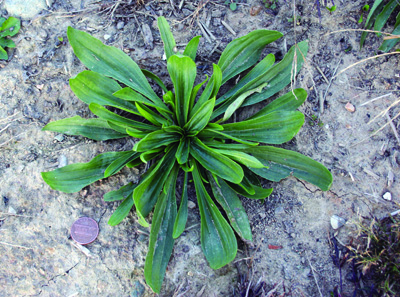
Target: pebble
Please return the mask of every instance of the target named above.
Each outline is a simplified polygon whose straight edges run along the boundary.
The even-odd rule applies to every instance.
[[[275,211],[275,215],[280,215],[285,213],[284,208],[281,206],[280,206],[276,208]]]
[[[151,29],[150,28],[148,24],[143,24],[142,26],[142,30],[145,43],[146,47],[150,49],[153,49],[154,46],[153,45],[154,40]]]
[[[62,134],[59,134],[55,136],[54,139],[60,142],[62,142],[65,138],[66,137]]]
[[[41,12],[43,9],[47,8],[46,1],[44,0],[5,0],[4,5],[4,9],[6,9],[9,15],[19,18],[27,19],[31,19]]]
[[[64,166],[68,165],[68,161],[66,156],[64,155],[60,155],[58,159],[58,168],[64,167]]]
[[[330,222],[333,229],[338,229],[343,226],[346,222],[346,220],[336,215],[333,215],[331,218]]]
[[[17,213],[15,209],[13,207],[9,206],[8,213],[11,214],[16,214]]]
[[[106,40],[106,41],[110,39],[111,37],[111,35],[109,34],[105,34],[104,36],[104,40]]]
[[[125,24],[123,21],[119,21],[117,24],[117,28],[118,30],[122,30],[124,28]]]
[[[196,204],[192,201],[188,201],[188,208],[190,209],[194,209],[196,206]]]
[[[388,201],[391,201],[392,200],[392,196],[390,192],[386,192],[383,196],[383,200],[384,199]]]
[[[346,110],[352,113],[355,112],[355,108],[354,105],[349,102],[345,105]]]

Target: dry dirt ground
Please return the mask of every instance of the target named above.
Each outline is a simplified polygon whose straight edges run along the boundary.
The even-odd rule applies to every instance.
[[[375,135],[370,136],[388,122],[388,117],[379,115],[398,100],[400,91],[400,63],[397,55],[371,59],[342,72],[347,66],[376,54],[381,39],[372,35],[368,38],[364,49],[359,50],[360,32],[348,31],[326,35],[332,31],[362,28],[358,21],[365,0],[345,1],[336,0],[337,10],[332,14],[323,9],[320,22],[312,0],[296,0],[296,12],[299,18],[294,29],[292,0],[278,1],[278,8],[273,11],[265,9],[261,0],[238,1],[237,11],[231,11],[224,1],[204,2],[194,1],[152,1],[140,6],[125,1],[54,0],[50,1],[25,1],[26,9],[40,8],[35,16],[24,16],[20,33],[14,37],[17,49],[9,51],[9,60],[0,63],[0,296],[155,296],[145,284],[143,273],[149,231],[141,228],[134,213],[116,227],[107,226],[107,221],[116,204],[103,202],[103,194],[131,180],[135,181],[145,168],[126,170],[114,177],[96,183],[75,194],[65,194],[51,190],[41,179],[40,172],[54,169],[65,163],[86,162],[101,152],[132,148],[132,141],[110,141],[98,142],[40,131],[47,122],[77,115],[91,117],[87,106],[74,97],[67,80],[84,69],[83,65],[75,58],[66,38],[67,25],[87,31],[108,44],[123,49],[140,65],[166,79],[166,63],[162,60],[163,50],[155,19],[163,14],[171,24],[180,50],[193,36],[205,34],[198,27],[197,20],[205,23],[214,39],[202,38],[197,69],[209,74],[211,64],[218,61],[219,54],[235,36],[221,22],[226,22],[238,37],[260,28],[282,31],[284,37],[266,48],[265,53],[273,52],[280,60],[287,49],[297,41],[308,39],[310,47],[306,65],[299,74],[295,86],[308,89],[309,97],[301,109],[306,115],[306,122],[294,141],[284,145],[322,162],[332,173],[334,181],[330,191],[322,192],[309,184],[291,177],[279,183],[264,183],[276,189],[265,203],[243,199],[254,233],[254,246],[241,245],[235,262],[215,272],[209,267],[201,251],[198,207],[191,210],[187,230],[176,242],[160,296],[238,296],[237,284],[246,276],[254,283],[261,279],[269,290],[279,283],[278,292],[291,292],[292,296],[327,296],[340,282],[339,270],[332,261],[334,237],[338,239],[340,249],[354,238],[354,222],[359,214],[383,216],[398,209],[399,195],[399,143],[394,134],[400,122],[395,118],[392,129],[389,124]],[[83,215],[99,221],[100,233],[97,240],[84,248],[73,245],[69,230],[73,222]],[[342,270],[344,296],[351,296],[355,286],[348,280],[349,271],[346,264]],[[348,222],[336,232],[331,228],[330,217],[337,214]],[[8,0],[0,1],[0,16],[19,15],[7,9]],[[387,114],[392,119],[400,112],[399,106],[394,105]],[[386,201],[381,196],[388,191],[392,194],[392,201]],[[354,112],[348,111],[345,106],[349,101],[355,108]]]

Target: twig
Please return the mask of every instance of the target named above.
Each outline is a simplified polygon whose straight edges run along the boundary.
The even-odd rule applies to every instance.
[[[389,96],[393,94],[392,93],[388,93],[388,94],[383,95],[372,99],[366,102],[365,102],[359,106],[363,106],[373,102],[379,99],[381,99]]]
[[[4,121],[7,121],[8,119],[13,117],[20,113],[19,110],[18,112],[5,118],[1,119],[0,118],[0,123]]]
[[[275,286],[272,290],[270,290],[266,296],[267,297],[272,297],[272,294],[275,293],[280,286],[283,282],[282,280],[280,283]]]
[[[313,63],[316,68],[322,76],[323,77],[327,84],[329,84],[329,81],[323,72],[320,68],[316,63]]]
[[[388,113],[385,114],[389,122],[389,126],[390,125],[397,140],[400,145],[400,139],[396,129],[391,118],[390,117]]]
[[[229,26],[230,25],[225,22],[226,21],[221,20],[222,25],[232,34],[235,36],[237,35],[235,31]]]
[[[9,213],[0,212],[0,215],[7,215],[11,216],[26,217],[34,217],[32,216],[21,215]]]
[[[209,43],[213,43],[212,42],[210,38],[202,26],[199,22],[198,20],[197,22],[196,22],[201,31],[203,35],[207,40]]]
[[[305,252],[306,256],[312,272],[313,276],[319,292],[320,296],[323,297],[323,295],[321,291],[316,277],[314,272],[314,268],[311,263],[309,259],[308,254],[309,253]]]
[[[374,56],[370,57],[367,58],[357,62],[349,66],[342,70],[333,77],[332,79],[336,78],[337,76],[351,68],[359,64],[367,61],[373,59],[380,57],[396,54],[400,54],[400,52],[390,52],[392,53],[387,53]]]
[[[0,129],[0,134],[8,128],[11,124],[8,124],[6,127],[1,130]]]
[[[6,245],[8,246],[20,248],[33,250],[33,248],[31,248],[19,245],[9,244],[11,243],[1,242],[0,240],[0,244]]]
[[[216,38],[208,28],[201,20],[200,23],[202,25],[204,29],[210,37],[211,39],[215,41],[216,39]]]
[[[400,36],[389,33],[380,31],[369,30],[363,29],[342,29],[344,30],[339,30],[327,33],[323,36],[325,36],[336,33],[352,31],[366,32],[373,33],[379,33],[390,36],[395,36],[395,38],[400,38],[398,37]]]
[[[330,80],[324,95],[323,100],[324,101],[325,101],[328,91],[333,81],[336,77],[336,75],[335,75],[342,59],[342,54],[339,59],[339,62],[336,67],[333,73],[333,75],[331,79]]]

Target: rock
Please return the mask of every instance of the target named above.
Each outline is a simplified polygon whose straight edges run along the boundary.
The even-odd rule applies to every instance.
[[[143,295],[145,291],[145,287],[139,282],[141,281],[135,281],[133,285],[133,289],[131,293],[131,297],[139,297],[143,296]]]
[[[46,1],[44,0],[5,0],[4,4],[4,8],[7,10],[8,14],[18,18],[30,19],[36,16],[40,12],[44,9],[47,8]]]
[[[337,229],[338,229],[343,226],[346,222],[346,220],[336,215],[333,215],[330,220],[332,228],[336,230]]]
[[[194,202],[190,201],[188,201],[188,207],[189,209],[193,209],[197,206],[196,205]]]
[[[13,207],[9,206],[8,213],[11,214],[16,214],[17,213],[15,209]]]
[[[304,277],[308,277],[311,272],[311,269],[307,267],[306,267],[303,272],[302,274]]]
[[[62,134],[59,134],[55,136],[54,139],[58,141],[58,142],[62,142],[65,138],[66,137]]]
[[[352,113],[355,112],[355,108],[354,105],[352,105],[349,101],[345,106],[346,110]]]
[[[384,199],[388,201],[391,201],[392,200],[392,196],[390,192],[386,192],[383,196],[383,200]]]
[[[153,49],[154,46],[153,45],[154,40],[153,37],[151,30],[148,24],[143,24],[142,27],[143,36],[145,43],[146,47],[150,49]]]
[[[64,155],[60,155],[58,159],[58,168],[64,167],[64,166],[68,165],[68,161],[66,156]]]
[[[111,35],[109,34],[105,34],[104,37],[105,42],[106,41],[110,39],[111,37]]]
[[[123,21],[119,21],[117,24],[117,28],[118,30],[122,30],[124,28],[125,24]]]
[[[275,210],[275,216],[284,214],[285,212],[283,207],[282,206],[278,206]]]

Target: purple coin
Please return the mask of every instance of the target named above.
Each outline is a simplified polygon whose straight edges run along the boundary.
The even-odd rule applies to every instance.
[[[94,220],[90,218],[86,217],[82,217],[75,221],[71,228],[71,235],[73,239],[73,240],[82,245],[84,245],[92,243],[97,237],[99,232],[99,228],[97,222]]]

